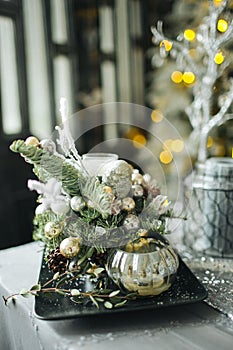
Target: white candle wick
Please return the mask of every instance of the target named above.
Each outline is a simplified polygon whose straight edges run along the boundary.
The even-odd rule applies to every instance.
[[[60,111],[62,119],[62,123],[64,124],[68,119],[68,106],[67,99],[63,97],[60,100]]]

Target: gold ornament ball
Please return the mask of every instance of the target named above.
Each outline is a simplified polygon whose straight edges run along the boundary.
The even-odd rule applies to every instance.
[[[67,258],[71,258],[75,256],[79,253],[80,249],[80,238],[74,237],[67,237],[69,238],[65,238],[60,244],[60,252],[63,256]]]
[[[32,136],[28,137],[25,141],[25,144],[28,146],[37,146],[35,147],[39,146],[40,142],[36,137]]]
[[[48,222],[47,222],[44,228],[45,236],[50,239],[52,239],[58,237],[62,232],[62,226],[52,221]]]
[[[137,233],[139,237],[148,237],[148,230],[144,229],[139,229]]]
[[[122,209],[128,211],[128,212],[132,211],[135,207],[135,201],[130,197],[125,197],[127,198],[123,198],[122,203]]]
[[[107,186],[104,186],[103,188],[104,192],[111,194],[113,192],[111,187]]]
[[[133,173],[132,176],[132,181],[134,185],[142,185],[144,181],[143,176],[139,173]]]

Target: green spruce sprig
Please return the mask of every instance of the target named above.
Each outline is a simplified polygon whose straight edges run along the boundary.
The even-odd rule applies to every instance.
[[[105,185],[100,183],[97,179],[96,177],[90,177],[84,180],[80,178],[79,184],[82,197],[91,202],[91,204],[95,210],[101,214],[103,218],[109,217],[107,216],[111,214],[111,207],[112,199],[111,195],[104,190]]]
[[[31,145],[26,145],[23,140],[16,140],[11,144],[10,148],[13,152],[20,153],[28,162],[32,163],[35,167],[43,170],[43,172],[37,171],[37,175],[40,176],[40,175],[48,178],[53,177],[62,182],[62,186],[64,190],[67,194],[71,196],[80,195],[79,180],[85,176],[68,160],[64,157],[58,154],[51,154],[39,147]],[[45,181],[45,179],[39,177],[40,180]]]

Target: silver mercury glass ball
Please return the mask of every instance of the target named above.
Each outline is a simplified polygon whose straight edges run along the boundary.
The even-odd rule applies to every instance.
[[[132,168],[126,161],[122,160],[117,160],[106,163],[102,167],[98,169],[98,175],[102,177],[102,181],[108,186],[112,188],[113,192],[118,198],[122,198],[126,197],[129,192],[131,188],[132,182],[131,180]]]
[[[135,207],[135,201],[132,199],[134,198],[128,197],[124,198],[123,197],[122,204],[122,209],[128,211],[128,212],[132,211]]]
[[[44,230],[45,236],[50,239],[56,238],[57,237],[62,233],[63,229],[63,225],[56,223],[52,221],[45,223]]]
[[[75,256],[79,253],[81,245],[80,242],[80,238],[74,237],[67,237],[69,238],[65,238],[60,244],[60,252],[63,256],[67,258],[71,258]]]
[[[179,260],[177,255],[170,245],[161,241],[159,238],[155,239],[148,239],[142,238],[136,246],[132,243],[127,245],[124,249],[117,249],[113,250],[108,257],[106,268],[108,275],[123,291],[136,292],[142,296],[158,295],[170,288],[176,277],[179,264]]]
[[[144,193],[144,190],[142,186],[140,185],[133,185],[132,188],[133,192],[133,196],[138,197],[142,197]]]
[[[137,229],[140,227],[140,222],[139,218],[135,215],[131,214],[128,214],[123,223],[124,227],[128,230],[132,230]]]
[[[75,196],[71,198],[70,202],[70,206],[73,211],[78,212],[85,208],[85,202],[81,196]]]
[[[56,150],[56,147],[55,142],[49,139],[44,139],[40,141],[40,145],[42,148],[43,149],[51,154],[54,154]]]

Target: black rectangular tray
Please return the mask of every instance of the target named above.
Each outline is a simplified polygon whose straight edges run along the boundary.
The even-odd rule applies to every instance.
[[[109,314],[119,312],[125,312],[146,309],[154,309],[177,305],[182,305],[201,301],[207,297],[207,291],[181,259],[179,258],[180,262],[177,276],[175,281],[169,290],[155,297],[138,298],[135,300],[128,301],[123,307],[114,309],[107,309],[100,305],[99,309],[91,303],[86,304],[77,304],[71,301],[69,297],[64,296],[57,293],[52,294],[42,293],[35,297],[35,309],[34,309],[36,317],[46,320],[56,320],[103,314]],[[39,279],[40,283],[43,284],[53,276],[49,271],[46,265],[42,264]],[[83,279],[76,282],[75,288],[78,288],[83,291],[87,291],[91,290],[90,281]]]

